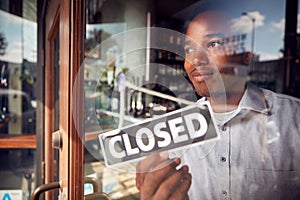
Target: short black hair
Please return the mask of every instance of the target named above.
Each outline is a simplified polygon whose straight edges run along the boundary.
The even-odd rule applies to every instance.
[[[188,16],[186,16],[184,28],[184,33],[186,32],[187,28],[190,23],[195,17],[201,13],[209,11],[215,11],[226,12],[230,12],[231,9],[232,11],[232,5],[237,3],[237,0],[201,0],[199,1],[188,8]]]

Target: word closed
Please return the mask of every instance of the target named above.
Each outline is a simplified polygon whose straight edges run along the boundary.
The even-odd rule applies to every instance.
[[[158,117],[118,129],[104,133],[99,135],[100,144],[102,149],[105,161],[107,165],[114,165],[138,160],[156,151],[171,150],[175,150],[181,148],[187,148],[191,145],[199,144],[204,141],[218,138],[218,133],[212,118],[210,105],[206,102],[198,106],[194,105],[190,106],[162,115]]]

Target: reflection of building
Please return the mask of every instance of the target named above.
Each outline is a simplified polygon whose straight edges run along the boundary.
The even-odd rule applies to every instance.
[[[297,27],[298,5],[298,0],[286,0],[286,13],[285,34],[284,49],[285,67],[284,90],[285,93],[295,96],[300,97],[300,66],[299,43],[300,38],[298,33],[297,35]]]
[[[16,63],[6,62],[0,61],[0,86],[1,90],[0,92],[1,96],[0,101],[0,112],[6,115],[10,118],[7,122],[5,129],[1,129],[0,133],[18,134],[27,133],[35,133],[35,111],[30,101],[35,99],[35,94],[36,64],[28,61],[24,59],[22,64]]]
[[[265,61],[259,62],[255,62],[253,66],[253,70],[251,78],[251,82],[252,82],[257,85],[264,88],[273,90],[274,91],[282,93],[283,91],[283,82],[282,82],[284,74],[284,62],[282,58],[278,60]]]

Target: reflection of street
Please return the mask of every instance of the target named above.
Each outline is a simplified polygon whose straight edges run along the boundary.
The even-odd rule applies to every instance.
[[[86,133],[86,141],[97,139],[99,134],[112,130],[112,124],[117,124],[119,119],[120,115],[119,113],[109,111],[101,109],[96,109],[96,111],[97,121],[92,121],[96,123],[91,123],[91,120],[87,120],[86,123],[89,123],[85,133]],[[125,116],[124,117],[124,125],[128,125],[142,121],[142,119],[135,118],[131,116],[127,115]]]
[[[113,199],[118,200],[116,199],[122,200],[120,199],[127,200],[135,200],[139,199],[139,192],[136,187],[135,184],[135,173],[128,173],[128,172],[125,168],[120,171],[112,168],[108,168],[106,167],[104,162],[89,162],[89,163],[85,165],[85,169],[86,175],[87,173],[89,177],[94,177],[102,183],[102,188],[101,186],[102,191],[108,194]]]
[[[115,124],[119,124],[117,123],[120,119],[120,113],[118,113],[101,109],[96,109],[96,115],[102,128],[104,128],[104,130],[106,130],[108,129],[105,129],[105,125],[110,126],[108,125]],[[134,123],[140,122],[143,119],[135,118],[129,115],[125,115],[123,119],[124,121],[124,125],[128,125]],[[104,123],[104,127],[103,125]]]
[[[0,89],[0,136],[1,144],[0,157],[2,162],[0,168],[0,175],[1,179],[0,188],[4,188],[19,189],[21,192],[21,196],[27,196],[31,193],[33,180],[35,155],[36,141],[35,131],[36,123],[36,111],[34,106],[34,102],[27,93],[19,90],[7,89]]]
[[[139,122],[146,118],[150,118],[161,113],[157,109],[161,110],[165,113],[179,109],[181,105],[191,105],[196,103],[194,102],[176,97],[170,90],[158,84],[150,84],[146,86],[140,87],[132,84],[126,81],[126,86],[134,92],[128,90],[126,95],[129,96],[129,105],[122,109],[125,109],[125,115],[121,118],[124,126]],[[103,99],[103,93],[99,92],[96,92],[86,97],[85,120],[86,132],[97,132],[97,134],[113,129],[117,128],[120,118],[120,109],[118,105],[115,106],[111,105],[103,107],[103,102],[109,101],[112,105],[113,103],[111,100]],[[117,104],[120,104],[120,100],[116,99]],[[146,98],[150,102],[146,103]],[[116,110],[111,108],[116,107]]]
[[[120,113],[118,112],[112,111],[112,109],[108,109],[111,107],[104,106],[106,107],[101,106],[101,96],[102,94],[98,92],[86,97],[86,101],[85,106],[86,104],[85,113],[85,128],[86,132],[95,132],[98,134],[105,131],[110,130],[118,127],[116,127],[120,118]],[[127,125],[138,122],[142,119],[134,118],[135,117],[129,115],[125,115],[123,119],[124,121],[124,125]]]

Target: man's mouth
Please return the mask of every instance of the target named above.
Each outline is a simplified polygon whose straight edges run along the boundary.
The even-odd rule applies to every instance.
[[[210,72],[197,72],[199,71],[195,72],[191,74],[191,79],[192,77],[193,81],[197,82],[201,82],[206,80],[212,77],[213,76],[213,72],[209,71]]]

